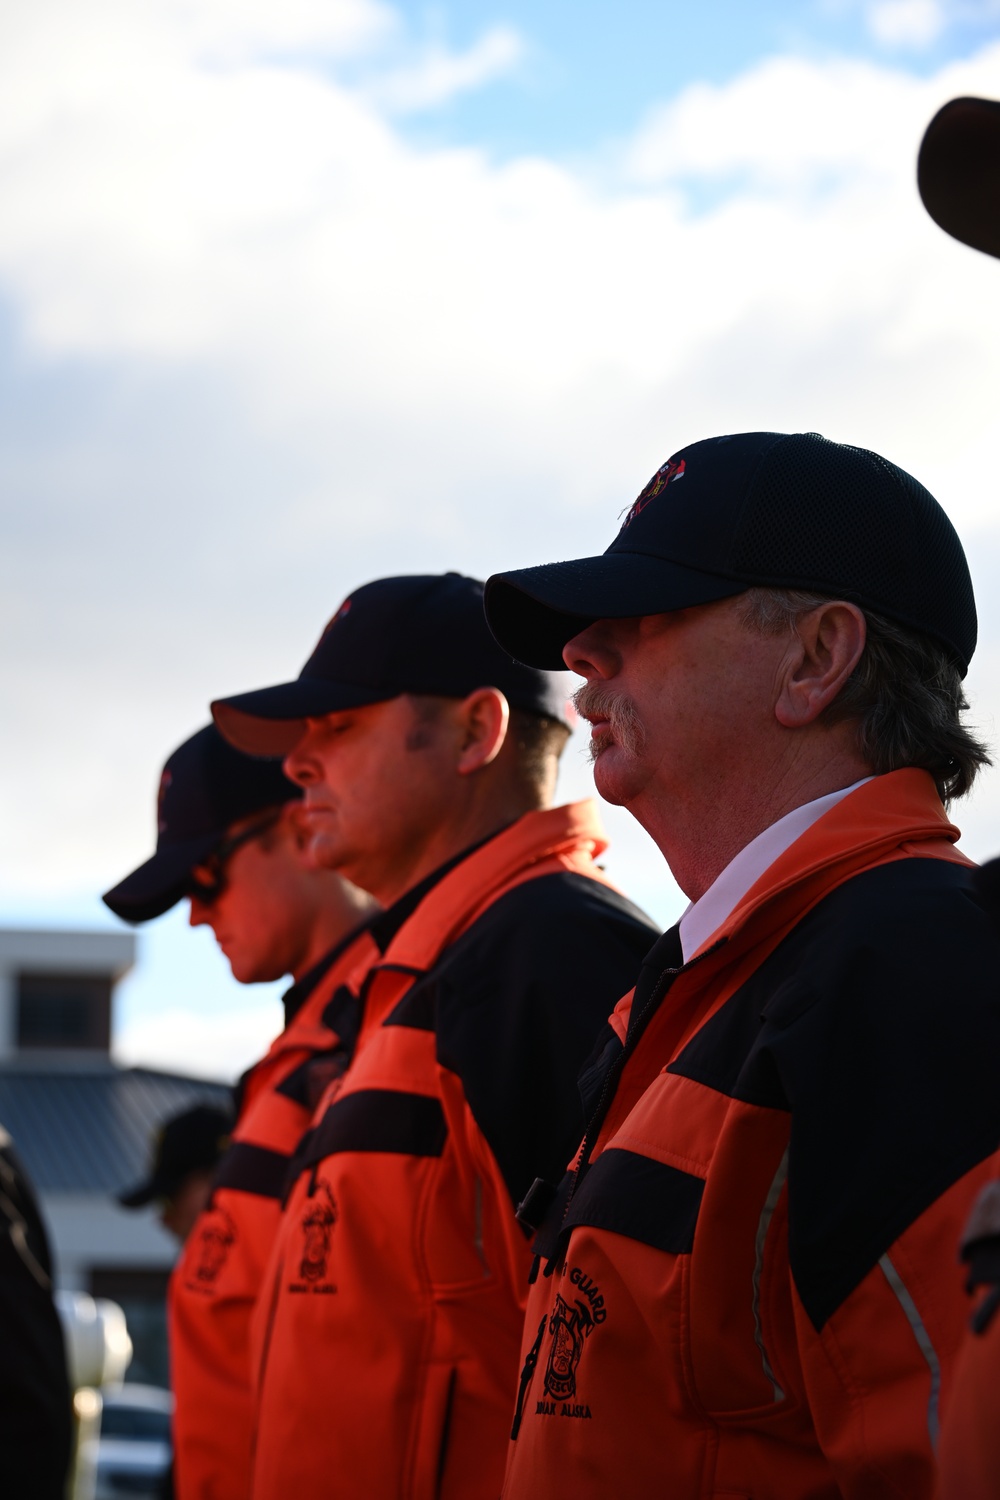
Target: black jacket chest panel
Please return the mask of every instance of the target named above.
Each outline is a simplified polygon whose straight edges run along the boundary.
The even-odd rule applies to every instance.
[[[435,1031],[438,1062],[461,1078],[466,1099],[504,1174],[513,1202],[519,1201],[536,1176],[559,1178],[584,1129],[576,1083],[578,1071],[616,1002],[631,988],[658,931],[645,915],[618,893],[582,875],[559,872],[526,881],[503,894],[444,952],[432,970],[417,980],[382,1024]]]
[[[904,1230],[951,1185],[994,1150],[1000,1140],[1000,1094],[995,1063],[1000,1053],[1000,940],[975,899],[972,870],[940,860],[908,859],[866,871],[840,886],[812,910],[668,1068],[745,1103],[789,1112],[789,1256],[798,1293],[818,1330]]]

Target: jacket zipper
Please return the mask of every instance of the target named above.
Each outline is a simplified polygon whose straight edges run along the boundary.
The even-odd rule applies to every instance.
[[[573,1197],[587,1166],[625,1065],[633,1054],[650,1020],[676,978],[702,961],[729,940],[723,938],[688,963],[662,971],[633,1024],[632,1019],[621,1051],[606,1074],[598,1102],[587,1128],[573,1172],[573,1180],[562,1215],[562,1223],[565,1223]],[[550,1261],[546,1268],[546,1275],[550,1275],[556,1261]]]

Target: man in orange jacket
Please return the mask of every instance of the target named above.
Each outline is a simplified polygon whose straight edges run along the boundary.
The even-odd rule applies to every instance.
[[[233,1136],[215,1171],[210,1199],[187,1238],[170,1285],[170,1350],[174,1392],[175,1489],[179,1500],[244,1500],[249,1491],[252,1423],[248,1329],[277,1227],[286,1171],[326,1083],[345,1067],[354,1040],[350,1016],[344,1024],[339,993],[343,979],[370,947],[364,926],[376,907],[369,897],[309,859],[299,791],[282,773],[279,764],[239,755],[210,725],[176,749],[160,777],[157,852],[103,898],[116,914],[132,922],[151,920],[187,896],[192,926],[209,925],[240,983],[271,981],[290,973],[295,981],[284,997],[285,1029],[239,1084]]]
[[[538,1230],[506,1484],[506,1500],[739,1496],[757,1500],[930,1499],[935,1445],[965,1316],[960,1287],[946,1265],[1000,1136],[998,942],[941,803],[967,792],[987,753],[961,722],[962,680],[976,641],[976,614],[965,556],[946,515],[921,484],[878,455],[806,434],[748,433],[696,443],[672,456],[641,493],[605,555],[497,576],[488,584],[487,613],[499,641],[519,659],[547,667],[560,658],[587,680],[576,701],[591,725],[597,787],[650,831],[692,904],[651,953],[635,989],[614,1011],[603,1048],[581,1079],[590,1119],[573,1166],[557,1189],[537,1184],[523,1210]]]
[[[591,803],[552,808],[558,757],[568,737],[564,678],[516,665],[496,647],[485,625],[481,583],[455,574],[382,579],[359,589],[339,608],[298,681],[214,705],[217,724],[237,745],[262,753],[286,752],[286,770],[303,786],[315,857],[374,894],[386,909],[368,929],[377,950],[349,976],[360,1033],[351,1067],[329,1089],[303,1148],[255,1331],[260,1400],[253,1489],[255,1500],[329,1493],[375,1500],[440,1496],[444,1500],[493,1500],[501,1481],[530,1256],[513,1208],[536,1174],[562,1168],[582,1123],[575,1076],[615,993],[632,982],[656,929],[610,885],[596,862],[607,844]]]

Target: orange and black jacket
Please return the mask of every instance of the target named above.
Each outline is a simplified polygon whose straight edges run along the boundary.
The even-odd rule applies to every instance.
[[[606,844],[592,803],[527,814],[407,895],[369,928],[384,951],[349,980],[358,1002],[360,1033],[351,1067],[324,1100],[302,1156],[302,1170],[289,1198],[255,1332],[260,1387],[253,1500],[333,1493],[370,1500],[494,1500],[500,1488],[531,1254],[513,1207],[535,1176],[562,1167],[582,1126],[576,1076],[622,984],[632,983],[657,932],[605,879],[595,862]]]
[[[582,1077],[590,1121],[580,1153],[540,1221],[504,1497],[509,1500],[577,1499],[835,1500],[927,1500],[934,1488],[934,1448],[966,1314],[954,1262],[957,1239],[1000,1136],[998,939],[973,894],[972,875],[927,773],[909,769],[871,780],[829,811],[775,862],[699,952],[683,963],[676,928],[661,939]]]
[[[233,1139],[217,1170],[209,1205],[194,1225],[171,1278],[169,1300],[170,1357],[176,1403],[174,1419],[175,1484],[178,1500],[245,1500],[249,1492],[253,1417],[249,1357],[249,1327],[279,1222],[282,1196],[289,1164],[328,1081],[346,1066],[353,1040],[353,1013],[343,1011],[338,997],[343,978],[373,947],[364,929],[337,947],[285,995],[286,1025],[264,1058],[241,1080]]]

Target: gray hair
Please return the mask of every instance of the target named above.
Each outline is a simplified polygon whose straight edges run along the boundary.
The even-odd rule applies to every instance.
[[[827,724],[856,720],[857,750],[876,775],[907,767],[919,767],[931,773],[944,803],[968,794],[980,769],[992,763],[986,744],[961,722],[961,713],[968,709],[959,669],[945,646],[866,609],[866,645],[855,670],[835,700],[825,709],[821,721]],[[830,597],[797,590],[754,587],[741,596],[741,616],[746,627],[771,636],[793,630],[802,616],[830,601]]]

